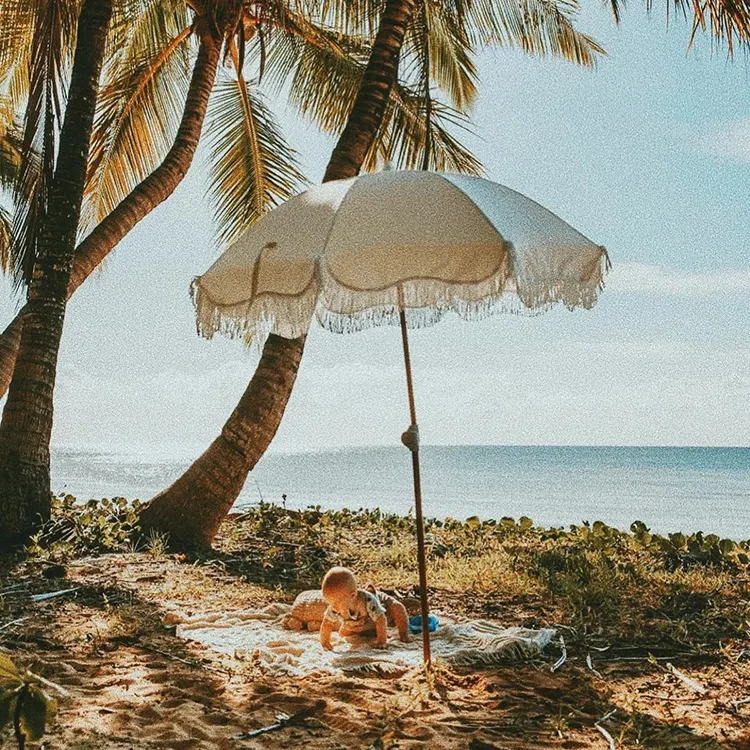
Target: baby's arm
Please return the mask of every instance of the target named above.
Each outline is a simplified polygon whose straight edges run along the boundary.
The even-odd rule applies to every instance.
[[[385,614],[383,613],[375,620],[376,632],[377,637],[375,647],[378,648],[387,648],[387,629],[386,627],[387,623]]]
[[[335,628],[335,623],[325,616],[320,627],[320,642],[323,648],[327,650],[333,650],[331,642],[331,634]]]
[[[408,614],[404,605],[400,602],[394,599],[389,609],[399,633],[399,639],[405,643],[409,643],[411,640],[408,627]]]

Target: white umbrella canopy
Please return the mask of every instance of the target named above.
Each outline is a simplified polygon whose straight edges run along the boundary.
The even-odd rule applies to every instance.
[[[314,315],[325,328],[337,332],[351,332],[384,323],[398,324],[403,309],[408,328],[430,326],[451,310],[470,320],[499,311],[534,312],[559,302],[570,308],[594,306],[608,264],[606,252],[538,203],[507,187],[476,177],[420,171],[387,171],[319,185],[293,198],[267,214],[230,247],[193,286],[200,332],[208,338],[218,331],[262,341],[269,332],[293,339],[305,334]]]
[[[448,310],[472,320],[498,311],[537,312],[559,302],[570,308],[594,306],[610,263],[606,252],[545,208],[507,187],[476,177],[420,171],[388,171],[322,184],[287,201],[260,219],[203,274],[192,282],[199,331],[208,338],[218,331],[260,342],[270,333],[293,339],[305,334],[313,317],[333,332],[350,332],[385,323],[401,324],[411,423],[401,440],[412,453],[422,623],[428,623],[426,562],[419,459],[419,440],[411,372],[407,329],[435,324]],[[424,661],[430,663],[429,632],[422,626]]]

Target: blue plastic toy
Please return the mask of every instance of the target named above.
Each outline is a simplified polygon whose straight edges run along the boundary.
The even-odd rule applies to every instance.
[[[421,633],[422,629],[422,617],[420,613],[411,617],[408,624],[410,633],[414,634]],[[433,614],[428,614],[428,632],[434,632],[438,629],[439,622],[438,618]]]

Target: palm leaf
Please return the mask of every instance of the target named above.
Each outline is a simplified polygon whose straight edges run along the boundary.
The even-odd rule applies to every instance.
[[[54,171],[56,138],[61,126],[64,108],[66,73],[70,67],[79,8],[79,0],[37,0],[32,4],[33,28],[28,62],[29,70],[28,77],[29,85],[24,122],[23,157],[19,179],[18,194],[29,197],[29,201],[17,202],[13,223],[13,244],[11,250],[16,285],[20,286],[30,280],[37,249],[37,239],[40,225],[46,212],[48,193]],[[33,165],[33,153],[39,154],[42,169],[36,170]]]
[[[171,146],[180,123],[189,82],[190,29],[183,1],[149,0],[148,6],[132,29],[126,46],[108,67],[106,80],[100,91],[89,162],[89,170],[82,224],[85,229],[101,221],[139,183],[161,162]]]
[[[309,34],[302,38],[290,32],[278,32],[269,38],[267,46],[266,75],[262,83],[277,95],[286,95],[291,104],[302,114],[316,122],[319,127],[328,132],[340,132],[345,124],[358,90],[370,50],[369,46],[361,41],[316,27],[315,34]]]
[[[415,14],[406,35],[400,68],[400,78],[409,81],[419,81],[420,90],[426,90],[427,77],[446,94],[455,108],[465,111],[473,105],[477,91],[478,76],[473,58],[474,50],[466,30],[456,14],[446,12],[445,6],[423,2]]]
[[[746,0],[673,0],[674,9],[686,18],[692,17],[692,31],[689,46],[693,44],[695,37],[699,31],[710,33],[714,41],[720,44],[726,44],[730,55],[734,52],[735,47],[742,46],[746,49],[750,43],[750,3]],[[618,19],[617,0],[611,0],[613,12]],[[653,7],[653,0],[646,0],[647,10],[651,11]],[[668,21],[669,20],[670,4],[668,1],[666,8]]]
[[[367,171],[376,171],[387,162],[400,169],[426,169],[480,175],[484,172],[482,165],[469,149],[460,142],[452,131],[471,132],[470,122],[465,115],[452,107],[431,97],[428,101],[423,93],[400,84],[393,92],[379,135],[368,155],[364,167]],[[427,153],[425,162],[425,148],[427,143]]]
[[[8,75],[8,70],[16,66],[22,61],[27,60],[31,46],[36,14],[30,11],[28,0],[4,0],[2,8],[2,23],[0,27],[0,81],[4,81]]]
[[[22,148],[22,135],[17,125],[11,124],[0,124],[0,186],[12,195],[17,185],[23,157]]]
[[[304,115],[326,131],[340,134],[344,127],[358,90],[369,54],[369,47],[365,42],[317,28],[318,37],[309,36],[303,39],[289,34],[278,34],[268,48],[267,75],[263,82],[280,94],[287,93],[289,101]],[[430,143],[429,168],[480,174],[482,168],[478,161],[451,133],[451,129],[468,130],[468,122],[458,111],[446,105],[437,104],[430,120],[433,135],[427,139],[425,123],[426,100],[420,84],[410,87],[400,82],[392,91],[380,133],[365,163],[365,169],[373,169],[386,160],[406,168],[420,167],[426,142]]]
[[[213,207],[217,237],[220,243],[229,243],[270,208],[295,194],[305,181],[298,167],[295,151],[285,142],[278,124],[258,91],[246,86],[242,78],[224,74],[212,93],[207,114],[207,141],[210,154],[210,184],[207,192]]]
[[[350,36],[356,36],[371,45],[377,32],[379,21],[385,6],[385,0],[303,0],[294,6],[294,10],[298,12],[317,26],[331,29]]]
[[[12,261],[10,252],[10,248],[12,243],[12,230],[11,226],[12,220],[10,215],[4,207],[0,204],[0,270],[4,273],[11,273],[12,269]]]
[[[22,157],[22,135],[18,126],[4,121],[0,121],[0,186],[6,194],[12,197],[17,186]],[[5,273],[11,273],[13,259],[11,255],[12,235],[12,217],[7,208],[0,204],[0,270]],[[2,108],[4,98],[0,98],[0,112]]]
[[[594,66],[599,55],[606,54],[602,47],[591,37],[576,30],[573,23],[578,7],[576,0],[470,0],[463,9],[469,20],[470,37],[476,44],[496,46],[517,46],[532,55],[553,55],[589,67]],[[463,4],[467,0],[453,0],[453,2]]]

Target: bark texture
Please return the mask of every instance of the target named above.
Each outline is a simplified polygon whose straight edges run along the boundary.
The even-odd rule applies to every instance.
[[[170,546],[175,549],[203,549],[210,546],[221,524],[240,493],[248,475],[265,452],[276,433],[293,388],[304,348],[305,338],[291,339],[271,335],[264,347],[258,367],[236,408],[226,423],[221,434],[175,483],[151,500],[140,515],[143,530],[168,533]],[[404,37],[414,6],[414,0],[388,0],[358,94],[344,130],[333,152],[323,182],[357,176],[378,133],[392,89],[397,80],[399,59]]]
[[[174,142],[161,164],[126,196],[111,213],[100,222],[76,249],[67,293],[69,298],[84,281],[101,263],[112,249],[146,216],[173,193],[187,173],[192,163],[200,137],[210,94],[215,80],[220,53],[220,41],[205,33],[201,43],[193,72],[181,122]],[[23,325],[28,309],[26,304],[0,336],[0,399],[5,394],[12,377]]]
[[[40,232],[39,253],[30,282],[26,317],[21,335],[16,364],[0,426],[0,540],[12,543],[22,541],[42,522],[49,518],[50,500],[49,450],[52,425],[55,375],[83,194],[99,80],[113,0],[84,0],[79,17],[78,37],[64,122],[60,137],[59,154],[50,193],[48,212]]]

